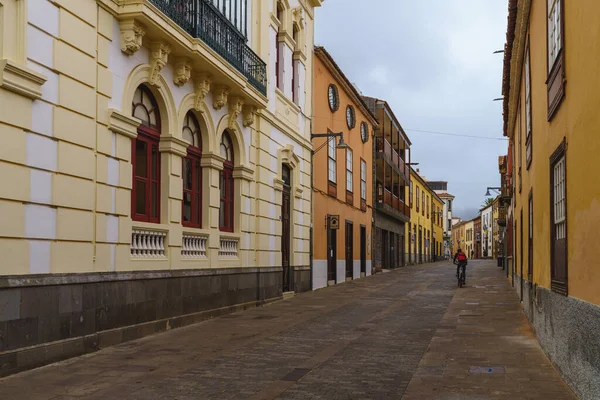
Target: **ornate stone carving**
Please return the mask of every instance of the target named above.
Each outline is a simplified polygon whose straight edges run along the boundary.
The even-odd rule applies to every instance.
[[[293,21],[300,24],[303,23],[304,18],[303,17],[303,8],[302,6],[298,6],[292,10]]]
[[[227,104],[227,100],[229,92],[229,88],[227,86],[223,85],[218,85],[216,86],[215,86],[213,94],[214,94],[213,102],[213,106],[216,110],[220,110],[221,108]]]
[[[168,58],[170,51],[170,46],[163,42],[152,42],[150,49],[150,64],[151,68],[148,82],[152,85],[159,86],[159,79],[160,73],[163,67],[167,64]]]
[[[233,130],[234,128],[235,130],[235,123],[243,108],[243,99],[238,97],[233,97],[230,102],[229,105],[229,117],[228,128]]]
[[[195,84],[194,91],[195,89],[194,108],[195,110],[201,112],[203,111],[202,105],[204,102],[206,97],[209,93],[212,79],[207,73],[200,73],[195,76]]]
[[[191,76],[192,65],[190,59],[186,58],[178,58],[175,64],[174,84],[178,86],[182,86],[186,84],[189,80]]]
[[[248,127],[254,124],[256,112],[256,108],[257,107],[248,105],[243,107],[243,123],[244,127]]]
[[[128,20],[124,20],[120,22],[121,42],[121,50],[128,55],[132,55],[139,50],[142,45],[142,37],[144,36],[145,32],[142,25],[132,19]]]

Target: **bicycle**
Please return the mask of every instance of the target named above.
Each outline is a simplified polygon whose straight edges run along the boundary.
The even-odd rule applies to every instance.
[[[454,265],[459,265],[457,278],[458,280],[458,287],[461,288],[465,285],[466,280],[465,279],[465,274],[466,262],[456,262],[455,260]]]

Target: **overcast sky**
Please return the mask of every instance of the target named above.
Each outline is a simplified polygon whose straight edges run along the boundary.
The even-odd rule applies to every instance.
[[[331,54],[349,79],[357,85],[363,94],[387,100],[411,140],[412,162],[419,162],[420,173],[429,180],[447,180],[449,192],[456,196],[454,213],[464,218],[473,218],[483,201],[487,186],[499,186],[497,157],[507,153],[507,142],[503,140],[488,140],[449,136],[413,131],[420,130],[502,138],[502,102],[492,100],[501,96],[501,84],[503,55],[492,53],[504,47],[507,17],[507,0],[368,0],[326,0],[316,14],[315,31],[315,44],[324,46]]]

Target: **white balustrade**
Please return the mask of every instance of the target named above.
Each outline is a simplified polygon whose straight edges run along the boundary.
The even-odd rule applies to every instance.
[[[220,238],[220,246],[218,255],[222,258],[238,258],[238,246],[239,240],[234,238]]]
[[[132,238],[130,250],[132,256],[138,258],[163,258],[166,256],[165,247],[166,232],[150,231],[138,229],[132,229]]]
[[[181,253],[183,258],[193,259],[206,258],[207,256],[206,250],[208,237],[204,236],[183,233],[183,237]]]

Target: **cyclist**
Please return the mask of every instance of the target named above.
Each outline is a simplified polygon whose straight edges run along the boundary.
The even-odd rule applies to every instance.
[[[460,249],[462,248],[459,248],[454,256],[453,261],[457,266],[457,270],[456,275],[458,279],[459,271],[459,269],[462,265],[463,269],[463,277],[466,278],[466,273],[467,257],[465,253]]]

